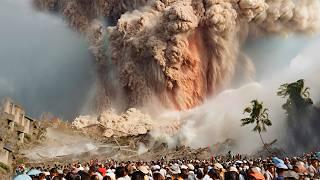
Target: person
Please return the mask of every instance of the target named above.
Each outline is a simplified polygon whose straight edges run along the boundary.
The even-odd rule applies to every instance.
[[[283,163],[280,163],[276,164],[277,171],[276,169],[277,175],[276,180],[284,180],[284,174],[287,169],[288,171],[288,167]]]
[[[52,179],[57,176],[59,176],[59,174],[57,168],[52,168],[50,171],[50,179]]]
[[[144,178],[145,174],[140,171],[137,171],[133,172],[131,176],[131,180],[144,180]]]
[[[120,166],[118,167],[117,167],[115,171],[116,179],[117,180],[126,180],[125,175],[126,177],[125,168],[125,167]]]
[[[224,180],[239,180],[239,174],[237,172],[233,171],[229,171],[225,173],[224,176]]]
[[[213,168],[219,173],[220,177],[220,179],[223,179],[224,177],[224,170],[223,166],[219,163],[215,163]]]
[[[154,174],[153,172],[153,180],[165,180],[165,179],[159,172],[155,172]]]
[[[179,165],[175,163],[176,164],[171,165],[169,169],[172,179],[173,180],[183,180],[183,179],[180,175],[181,171]]]
[[[266,170],[264,174],[266,180],[273,180],[275,176],[275,168],[274,164],[270,163],[266,165]]]
[[[213,180],[219,180],[220,178],[220,176],[218,172],[214,169],[210,169],[208,173],[209,177]]]
[[[318,175],[318,167],[319,169],[318,165],[318,161],[317,157],[311,157],[310,162],[309,169],[308,167],[309,174],[313,177],[317,177]]]
[[[185,180],[187,180],[188,179],[189,171],[187,166],[185,165],[181,165],[180,169],[181,169],[180,177]]]
[[[40,173],[38,177],[39,180],[46,180],[46,177],[44,173]]]
[[[107,171],[103,164],[99,164],[98,172],[103,176],[107,175],[106,174],[106,170]]]
[[[189,170],[188,175],[188,180],[196,180],[196,176],[194,172],[195,168],[192,164],[187,164],[188,170]]]
[[[112,180],[110,176],[106,175],[108,176],[104,176],[103,179],[104,180]]]
[[[248,174],[248,180],[265,180],[265,178],[263,174],[261,173],[260,168],[256,167],[253,167],[249,169]]]

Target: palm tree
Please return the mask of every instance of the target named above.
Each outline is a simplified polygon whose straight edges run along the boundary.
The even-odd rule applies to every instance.
[[[261,103],[257,100],[252,100],[251,102],[251,106],[246,108],[245,107],[244,113],[248,113],[250,114],[248,118],[245,118],[241,119],[241,126],[245,126],[249,124],[254,124],[255,122],[255,126],[253,129],[254,132],[258,132],[261,140],[264,146],[266,146],[266,145],[262,137],[261,132],[265,132],[267,126],[271,126],[272,124],[271,120],[269,118],[268,109],[263,107],[263,103],[261,101]]]
[[[297,81],[292,83],[288,83],[281,85],[277,93],[277,95],[282,97],[283,98],[287,98],[288,96],[287,102],[282,106],[284,110],[290,111],[291,108],[295,108],[300,109],[303,107],[305,107],[308,105],[313,104],[313,102],[310,98],[310,91],[309,93],[310,88],[304,86],[304,81],[305,80],[301,79]]]

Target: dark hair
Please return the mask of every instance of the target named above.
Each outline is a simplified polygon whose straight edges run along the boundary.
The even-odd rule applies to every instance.
[[[50,173],[58,173],[58,172],[57,168],[52,168],[50,171]]]
[[[103,177],[103,180],[111,180],[111,177],[110,176],[107,176]]]
[[[144,180],[144,175],[145,177],[144,173],[141,172],[141,171],[137,171],[133,173],[132,174],[131,180]]]
[[[226,172],[225,175],[225,180],[239,180],[239,174],[238,173],[233,171],[228,171],[230,172]]]
[[[62,180],[64,178],[57,176],[56,176],[51,180]]]
[[[99,179],[98,175],[92,175],[90,178],[90,180],[99,180]]]
[[[165,180],[165,178],[159,173],[153,173],[153,180]]]
[[[125,175],[126,170],[125,169],[124,167],[117,167],[115,171],[116,179],[121,178],[119,177],[124,177]]]
[[[214,169],[210,169],[208,173],[208,176],[209,174],[210,178],[215,179],[219,179],[220,177],[219,173],[215,170]]]
[[[75,174],[71,172],[67,173],[67,175],[65,177],[66,180],[80,180],[84,178],[81,178],[81,176],[77,174]]]

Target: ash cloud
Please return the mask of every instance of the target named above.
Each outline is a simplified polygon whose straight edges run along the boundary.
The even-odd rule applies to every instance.
[[[57,116],[68,119],[72,119],[83,111],[90,99],[90,95],[95,82],[95,71],[92,58],[85,40],[76,33],[71,31],[66,24],[58,17],[54,17],[50,15],[34,11],[31,5],[31,1],[19,0],[4,0],[0,2],[0,63],[0,97],[9,96],[26,108],[28,114],[37,118],[44,112],[50,112]]]
[[[89,40],[90,46],[95,50],[94,54],[98,63],[99,93],[98,103],[104,108],[113,106],[114,88],[109,88],[113,80],[118,82],[116,89],[122,89],[121,97],[124,101],[124,109],[132,107],[141,107],[157,103],[168,109],[174,109],[183,110],[192,108],[202,104],[206,98],[217,94],[223,90],[229,88],[234,77],[244,76],[243,80],[251,80],[255,72],[253,64],[241,50],[248,37],[259,37],[271,34],[304,33],[316,32],[319,28],[319,1],[315,0],[226,0],[206,0],[202,1],[190,0],[185,1],[179,0],[135,0],[131,2],[99,0],[92,1],[84,0],[79,1],[53,0],[40,1],[34,0],[34,5],[40,9],[50,10],[62,14],[72,28],[84,34],[94,34],[94,38]],[[112,18],[114,22],[109,26],[105,27],[104,22],[100,22],[101,27],[95,27],[102,17],[105,19]],[[106,38],[110,40],[106,52],[99,41]],[[111,67],[114,78],[110,79],[105,77]]]

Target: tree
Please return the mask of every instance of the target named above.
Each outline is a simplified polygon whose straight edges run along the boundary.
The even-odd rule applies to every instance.
[[[281,85],[279,89],[278,90],[277,95],[283,98],[288,98],[285,104],[282,106],[287,112],[288,113],[294,109],[297,110],[302,109],[309,105],[313,104],[313,102],[310,98],[310,91],[309,93],[310,88],[304,86],[304,81],[305,80],[301,79],[297,81],[292,83],[288,83]]]
[[[281,107],[286,111],[287,117],[287,137],[286,144],[287,142],[288,151],[294,153],[299,153],[303,151],[307,151],[315,147],[313,142],[306,139],[309,137],[317,138],[319,137],[318,132],[318,128],[320,124],[319,118],[320,112],[314,105],[313,107],[313,102],[310,97],[309,87],[305,87],[305,83],[303,79],[298,80],[298,81],[281,85],[277,92],[277,95],[287,100]]]
[[[272,124],[271,120],[269,118],[268,109],[263,107],[263,103],[261,101],[261,104],[258,100],[255,100],[251,101],[251,106],[246,108],[245,107],[244,113],[248,113],[249,115],[249,117],[241,119],[241,126],[245,126],[250,124],[254,124],[255,122],[255,126],[253,129],[254,132],[258,132],[261,140],[264,146],[266,146],[266,145],[262,137],[261,132],[266,132],[266,128],[267,126],[271,126]]]

